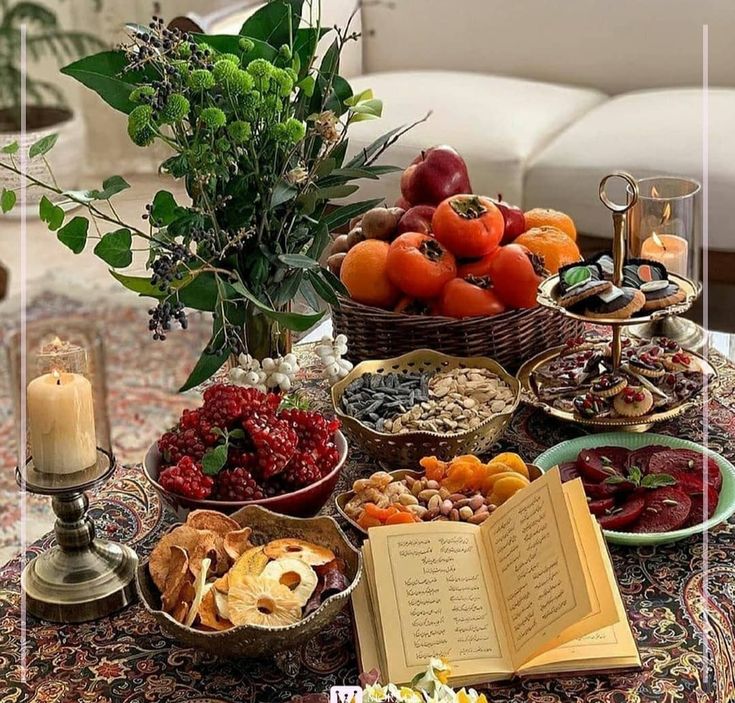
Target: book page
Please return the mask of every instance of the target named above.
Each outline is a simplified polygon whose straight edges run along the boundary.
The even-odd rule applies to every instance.
[[[355,626],[357,636],[358,654],[361,672],[367,673],[375,669],[381,670],[383,666],[381,659],[381,655],[378,644],[377,619],[372,607],[368,583],[367,562],[365,562],[363,577],[359,582],[353,592],[351,600]]]
[[[605,571],[604,577],[613,587],[613,605],[615,616],[614,623],[561,645],[534,658],[520,670],[522,674],[526,674],[571,671],[603,671],[621,668],[640,667],[640,657],[637,647],[617,585],[611,559],[601,529],[595,524],[594,536],[599,548]]]
[[[511,673],[512,669],[503,635],[504,631],[492,591],[492,579],[488,571],[488,562],[478,528],[472,525],[448,522],[374,528],[369,534],[374,573],[375,597],[380,610],[379,622],[390,680],[403,683],[424,670],[429,660],[436,656],[446,657],[452,664],[454,680],[475,676],[479,680],[502,677]]]
[[[557,467],[533,482],[496,510],[480,528],[496,583],[496,594],[504,611],[506,629],[515,668],[520,668],[527,660],[553,642],[568,628],[592,614],[593,609],[581,556],[578,549],[572,522]]]

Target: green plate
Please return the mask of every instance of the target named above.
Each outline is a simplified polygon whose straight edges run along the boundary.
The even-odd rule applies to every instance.
[[[650,445],[662,445],[675,449],[684,448],[706,453],[714,458],[722,474],[722,485],[716,510],[711,518],[699,525],[668,532],[643,534],[608,530],[603,531],[607,540],[612,543],[633,546],[652,545],[669,543],[699,534],[728,519],[735,511],[735,466],[719,455],[694,442],[664,435],[647,433],[641,434],[622,432],[614,432],[584,436],[558,444],[539,455],[533,463],[545,471],[559,464],[575,460],[581,450],[604,446],[618,446],[633,450]]]

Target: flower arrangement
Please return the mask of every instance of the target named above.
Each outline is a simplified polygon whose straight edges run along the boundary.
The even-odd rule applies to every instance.
[[[331,208],[330,203],[358,191],[357,179],[376,179],[395,168],[375,164],[376,159],[412,125],[392,130],[348,160],[348,130],[357,122],[380,117],[383,104],[368,90],[356,95],[338,72],[343,47],[360,36],[349,27],[322,27],[318,0],[272,0],[247,20],[237,36],[209,36],[170,29],[157,17],[146,27],[131,25],[129,42],[117,50],[90,55],[61,69],[96,92],[109,106],[128,115],[127,130],[132,141],[141,147],[162,141],[173,151],[159,169],[184,183],[191,204],[178,203],[170,191],[160,189],[146,207],[145,226],[122,222],[114,207],[113,197],[130,186],[121,176],[111,176],[96,190],[72,191],[20,171],[15,155],[19,147],[14,143],[1,150],[0,166],[27,178],[31,185],[49,193],[39,204],[39,214],[62,243],[78,254],[94,239],[94,253],[110,266],[112,276],[130,291],[153,299],[149,327],[154,339],[163,340],[175,324],[187,327],[187,308],[212,313],[212,337],[181,391],[191,388],[212,377],[231,355],[248,354],[257,359],[276,358],[288,352],[286,338],[289,331],[305,331],[323,317],[322,301],[338,305],[336,294],[346,292],[337,277],[318,263],[332,232],[382,201],[376,199]],[[126,275],[135,249],[146,251],[149,276]],[[55,144],[53,135],[34,144],[29,156],[41,159]],[[59,199],[79,203],[87,212],[67,219]],[[15,192],[8,190],[0,194],[0,205],[5,212],[15,205]],[[298,293],[310,309],[296,313],[290,305]],[[319,48],[327,34],[335,37],[320,57]]]
[[[382,685],[378,683],[369,683],[363,687],[363,703],[488,703],[486,696],[473,689],[463,688],[457,692],[447,684],[452,669],[444,659],[434,658],[430,662],[425,673],[414,678],[410,685],[400,687],[393,684]]]

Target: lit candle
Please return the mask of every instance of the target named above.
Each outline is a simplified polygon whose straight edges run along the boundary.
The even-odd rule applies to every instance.
[[[683,276],[688,276],[688,243],[684,238],[670,234],[658,234],[654,231],[651,236],[644,241],[641,250],[641,258],[654,260],[664,264],[669,272],[677,273]]]
[[[67,474],[83,470],[95,464],[97,460],[92,385],[82,374],[53,372],[34,378],[27,387],[27,403],[31,453],[35,467],[39,472]]]

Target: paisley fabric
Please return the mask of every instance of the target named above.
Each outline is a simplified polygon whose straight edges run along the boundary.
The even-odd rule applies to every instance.
[[[0,570],[0,695],[2,703],[153,702],[228,701],[242,703],[288,701],[297,696],[314,701],[333,685],[357,682],[358,675],[351,616],[345,611],[326,630],[294,651],[256,661],[221,659],[182,647],[165,636],[138,603],[99,621],[78,625],[49,624],[29,618],[23,626],[19,588],[21,560],[18,556]],[[730,522],[702,537],[656,548],[611,547],[617,577],[643,661],[642,670],[609,675],[569,676],[508,682],[483,686],[492,701],[548,703],[726,703],[735,699],[735,522]],[[204,338],[204,328],[154,351],[157,358],[148,361],[132,341],[144,337],[145,311],[116,309],[96,312],[115,343],[110,369],[115,437],[123,439],[126,458],[142,451],[182,404],[167,393],[173,378],[195,355],[197,344],[184,345]],[[130,544],[144,557],[172,520],[135,464],[120,469],[92,500],[91,512],[100,534]],[[583,434],[582,428],[561,424],[528,408],[519,411],[496,449],[517,449],[528,460],[555,443]],[[708,403],[710,446],[731,459],[735,454],[735,367],[715,356],[722,383]],[[316,406],[326,409],[327,396],[307,347],[298,350],[305,368],[303,388]],[[346,490],[354,479],[375,470],[375,463],[353,448],[337,491]],[[695,412],[656,430],[702,441],[702,416]],[[53,541],[48,535],[27,547],[28,558],[46,549]],[[13,455],[5,446],[3,480],[8,491]],[[0,428],[9,438],[7,411],[2,417]],[[46,500],[33,498],[39,511],[48,509]],[[65,306],[57,300],[52,304],[56,313]],[[323,512],[335,515],[331,502]],[[361,536],[348,532],[357,544]]]

